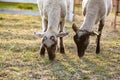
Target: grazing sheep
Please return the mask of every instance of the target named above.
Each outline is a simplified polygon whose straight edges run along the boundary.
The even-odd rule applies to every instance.
[[[66,0],[38,0],[38,5],[40,11],[41,9],[42,20],[42,24],[43,32],[35,32],[35,35],[42,38],[42,42],[40,51],[40,55],[43,56],[45,55],[45,49],[47,49],[48,55],[50,60],[54,60],[55,56],[55,52],[57,47],[58,40],[58,36],[60,40],[60,51],[61,53],[65,53],[64,48],[63,41],[63,37],[69,34],[66,32],[64,32],[65,22],[67,11],[67,4]]]
[[[76,34],[74,37],[74,42],[75,42],[77,46],[78,56],[81,57],[83,56],[87,47],[89,43],[90,36],[93,35],[97,35],[97,37],[96,44],[97,42],[96,53],[99,54],[100,52],[100,40],[102,32],[102,30],[104,26],[106,17],[107,17],[110,12],[112,8],[112,0],[83,0],[82,4],[83,14],[85,16],[84,21],[81,27],[79,29],[78,26],[74,23],[72,26],[72,27]],[[99,22],[100,22],[99,24],[98,33],[92,31],[94,25],[98,23]]]

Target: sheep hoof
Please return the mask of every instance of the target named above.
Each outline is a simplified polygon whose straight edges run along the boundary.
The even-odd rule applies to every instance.
[[[100,48],[96,49],[96,54],[99,54],[100,52]]]
[[[40,52],[41,57],[44,57],[45,55],[45,50],[43,49],[41,49]]]
[[[60,49],[60,53],[65,54],[65,52],[64,47],[61,47]]]
[[[100,51],[96,51],[96,54],[100,54]]]

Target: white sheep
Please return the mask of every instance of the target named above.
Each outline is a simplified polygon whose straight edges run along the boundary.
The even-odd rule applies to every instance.
[[[42,24],[43,32],[35,32],[35,35],[39,37],[43,38],[42,41],[40,52],[40,55],[43,56],[44,56],[45,52],[45,49],[47,49],[48,55],[50,60],[54,60],[55,56],[55,53],[58,41],[58,36],[60,39],[60,51],[61,53],[65,53],[64,48],[63,41],[63,37],[69,34],[66,32],[64,32],[65,22],[67,11],[67,4],[66,0],[38,0],[38,5],[40,12],[41,10],[42,20]]]
[[[77,46],[78,54],[79,57],[82,57],[84,54],[87,47],[89,43],[89,41],[90,35],[94,35],[97,34],[97,38],[96,43],[97,41],[96,53],[99,54],[100,52],[100,40],[102,32],[102,30],[104,26],[106,17],[107,17],[110,12],[112,8],[112,0],[83,0],[82,5],[83,15],[85,16],[84,21],[81,27],[79,29],[75,23],[74,23],[72,27],[76,34],[74,37],[74,40]],[[93,32],[93,26],[98,23],[99,22],[100,22],[99,24],[98,33]]]

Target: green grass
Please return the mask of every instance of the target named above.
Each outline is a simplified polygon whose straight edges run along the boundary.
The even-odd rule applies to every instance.
[[[79,5],[75,5],[75,8],[74,13],[78,15],[81,15],[82,8],[81,7],[83,6]]]
[[[29,10],[38,11],[38,9],[37,4],[29,4],[23,3],[19,3],[5,2],[0,2],[0,9],[8,9],[12,10],[10,9],[15,10]],[[82,9],[81,11],[81,5],[76,5],[75,8],[75,13],[77,14],[81,14]]]
[[[72,23],[68,21],[67,20],[66,27],[67,25],[66,30],[70,32],[70,34],[66,37],[64,39],[66,55],[63,55],[58,52],[60,51],[57,51],[55,61],[52,62],[48,60],[47,52],[45,58],[40,57],[39,54],[39,47],[41,43],[41,40],[34,37],[33,32],[41,30],[41,18],[39,17],[30,16],[18,15],[0,14],[0,80],[41,80],[39,79],[45,80],[43,79],[50,80],[116,80],[114,79],[119,80],[120,78],[120,32],[115,33],[114,31],[113,33],[113,29],[110,24],[111,18],[113,18],[113,15],[110,15],[107,20],[106,23],[103,33],[101,43],[101,54],[97,55],[95,53],[95,38],[97,37],[91,37],[91,41],[85,54],[83,58],[78,58],[77,53],[76,46],[74,43],[72,38],[74,34],[71,27]],[[75,22],[80,24],[80,26],[82,22]],[[120,26],[118,26],[118,30],[120,30]],[[83,21],[82,17],[80,20]]]
[[[38,11],[38,8],[36,4],[32,4],[20,3],[14,3],[8,2],[10,3],[6,2],[8,3],[4,2],[0,2],[0,9],[8,9],[12,10],[10,9],[15,10],[29,10]]]

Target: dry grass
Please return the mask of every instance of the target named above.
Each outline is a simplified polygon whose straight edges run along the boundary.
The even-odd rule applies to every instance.
[[[65,45],[66,55],[62,55],[57,50],[56,56],[57,54],[55,61],[51,62],[48,60],[47,53],[45,58],[41,58],[39,55],[39,47],[41,43],[42,42],[38,39],[34,37],[33,32],[41,30],[41,21],[40,17],[26,16],[20,15],[16,15],[0,14],[0,80],[51,80],[100,80],[119,80],[120,78],[120,32],[115,33],[114,31],[113,33],[113,27],[109,24],[111,24],[111,20],[113,20],[113,15],[111,14],[107,20],[106,23],[103,33],[101,43],[101,54],[97,55],[95,53],[95,37],[91,37],[91,42],[88,48],[84,57],[82,58],[78,58],[76,50],[76,47],[72,39],[74,33],[71,28],[72,22],[71,24],[68,20],[66,26],[68,26],[66,30],[70,32],[70,35],[64,38],[65,39],[64,41]],[[83,19],[81,17],[80,22],[76,21],[79,25],[82,23]],[[120,26],[118,26],[119,32],[120,30]]]

